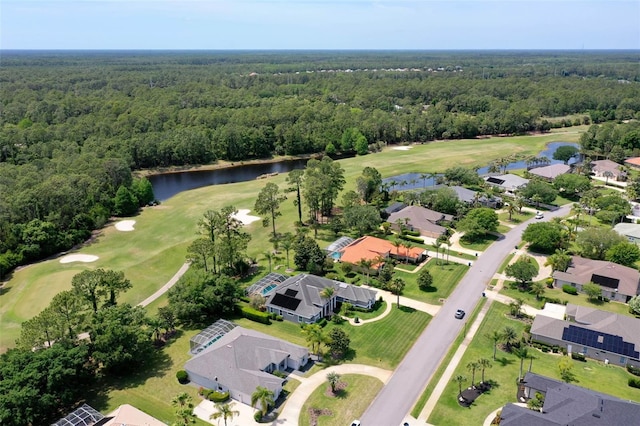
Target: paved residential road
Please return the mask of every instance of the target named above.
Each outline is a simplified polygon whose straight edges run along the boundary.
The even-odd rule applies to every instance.
[[[463,309],[469,315],[478,302],[491,279],[505,258],[521,240],[521,235],[528,224],[537,220],[531,219],[511,229],[501,240],[491,245],[476,261],[460,282],[436,316],[432,320],[403,359],[388,382],[379,393],[360,420],[363,426],[392,426],[401,425],[405,417],[411,410],[459,332],[466,326],[467,316],[462,320],[454,319],[455,309]],[[545,218],[541,221],[549,221],[554,217],[565,216],[570,212],[571,204],[552,212],[544,212]]]

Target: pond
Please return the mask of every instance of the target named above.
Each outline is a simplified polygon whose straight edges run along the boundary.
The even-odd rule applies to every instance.
[[[164,201],[183,191],[199,188],[204,186],[243,182],[257,179],[259,176],[277,173],[287,173],[295,169],[302,169],[306,166],[308,159],[298,159],[294,160],[286,160],[270,163],[248,164],[213,170],[190,171],[152,175],[148,177],[152,185],[156,199],[160,201]]]
[[[442,174],[431,175],[427,173],[423,174],[419,173],[406,173],[401,175],[398,175],[383,179],[383,183],[388,183],[396,190],[424,189],[433,188],[437,183],[437,179]],[[579,149],[579,144],[575,143],[561,142],[553,142],[548,144],[544,150],[538,153],[537,157],[545,157],[549,159],[551,164],[560,164],[564,162],[558,160],[553,160],[553,155],[559,146],[573,146]],[[527,167],[525,160],[511,163],[506,166],[506,171],[510,170],[523,169]],[[489,166],[485,166],[477,170],[480,176],[489,174]],[[573,158],[569,160],[569,164],[574,164],[577,160]]]

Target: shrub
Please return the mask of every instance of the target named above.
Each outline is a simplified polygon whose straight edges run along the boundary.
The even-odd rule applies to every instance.
[[[405,228],[403,234],[409,236],[419,237],[421,232],[417,231],[410,230],[406,229]]]
[[[283,372],[279,370],[276,370],[272,372],[273,375],[280,378],[284,378],[283,379],[287,377],[286,373]]]
[[[545,281],[546,281],[546,284],[547,288],[553,288],[554,279],[552,277],[548,277]]]
[[[283,321],[283,316],[281,315],[276,315],[276,321],[281,321],[279,322]]]
[[[333,272],[332,272],[325,274],[325,278],[332,280],[336,280],[341,281],[340,277],[337,273]]]
[[[270,313],[261,312],[249,307],[243,306],[241,308],[241,313],[243,317],[248,319],[254,321],[265,324],[271,324],[270,317]]]
[[[352,284],[355,284],[359,282],[360,280],[360,276],[358,275],[354,277],[351,281]]]
[[[334,314],[332,317],[332,321],[334,324],[338,324],[338,325],[343,323],[344,321],[344,320],[340,315]]]
[[[177,379],[180,384],[185,384],[189,382],[189,380],[188,373],[184,370],[179,370],[178,372],[177,370],[176,377]]]
[[[576,288],[570,285],[566,284],[562,286],[563,293],[564,292],[568,294],[575,295],[579,294]]]
[[[214,390],[213,390],[208,394],[207,399],[213,402],[219,403],[227,401],[229,398],[229,392],[222,392]]]
[[[260,423],[262,419],[262,415],[261,411],[256,411],[253,416],[255,421],[259,423]]]
[[[626,367],[629,373],[630,373],[636,376],[640,376],[640,368],[629,364]]]
[[[545,297],[544,299],[546,303],[562,304],[562,302],[559,298]]]
[[[322,327],[324,327],[326,326],[328,322],[326,318],[322,318],[316,323]]]
[[[628,385],[635,388],[639,388],[640,390],[640,379],[630,378],[628,380]]]
[[[572,352],[571,356],[572,358],[572,359],[584,362],[586,362],[586,358],[584,354]]]

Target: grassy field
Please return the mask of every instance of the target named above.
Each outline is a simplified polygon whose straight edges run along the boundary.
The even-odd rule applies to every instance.
[[[590,307],[629,316],[633,316],[629,311],[628,306],[622,303],[614,302],[590,301],[585,294],[571,295],[557,288],[551,289],[546,288],[544,296],[551,298],[556,298],[575,305]],[[544,305],[545,301],[536,299],[535,295],[512,288],[507,282],[500,292],[501,293],[514,298],[519,298],[523,299],[525,304],[541,309]]]
[[[444,425],[453,424],[463,426],[480,424],[490,412],[509,402],[516,402],[516,382],[519,372],[520,363],[516,356],[499,350],[492,367],[485,372],[486,380],[496,382],[491,391],[480,396],[470,408],[459,407],[456,398],[459,386],[453,382],[449,383],[428,421],[435,425]],[[577,381],[573,384],[607,393],[623,399],[640,401],[640,390],[627,386],[627,378],[632,376],[622,368],[590,360],[585,363],[573,361],[573,372]],[[471,374],[465,366],[470,362],[482,358],[492,359],[493,344],[486,334],[494,330],[501,330],[507,325],[512,326],[520,335],[524,328],[524,323],[507,318],[508,306],[494,303],[491,307],[475,337],[454,373],[454,377],[459,374],[471,379]],[[534,350],[533,372],[559,380],[557,365],[561,355]],[[528,368],[528,362],[525,362],[525,372]],[[476,372],[476,382],[480,375]],[[466,386],[470,385],[468,380]]]
[[[58,292],[70,288],[71,276],[89,268],[104,268],[124,271],[126,277],[132,281],[133,288],[120,297],[123,301],[137,303],[151,294],[169,280],[184,261],[187,247],[196,236],[197,223],[206,209],[219,209],[226,205],[233,205],[237,208],[252,209],[258,193],[267,182],[250,181],[239,183],[204,187],[181,193],[158,206],[145,209],[132,219],[136,220],[135,232],[119,232],[112,225],[104,228],[93,242],[78,249],[77,253],[98,255],[100,259],[90,264],[60,264],[58,259],[47,260],[18,270],[4,286],[0,308],[0,353],[13,346],[19,334],[20,323],[39,313]],[[544,135],[433,142],[412,146],[411,150],[402,151],[389,148],[379,153],[339,161],[345,171],[346,190],[355,189],[355,178],[360,175],[364,167],[375,167],[385,177],[410,172],[441,172],[454,165],[483,166],[490,160],[515,153],[534,154],[542,150],[548,142],[557,141],[576,142],[580,135],[574,129],[569,132]],[[248,226],[247,231],[253,236],[248,255],[260,259],[265,251],[271,248],[269,237],[270,228],[263,228],[259,220]],[[281,207],[282,216],[278,218],[276,225],[279,232],[294,231],[294,223],[297,219],[297,210],[291,197]],[[319,234],[319,242],[323,247],[335,238],[331,232],[322,230]],[[280,187],[285,188],[285,174],[267,179]]]
[[[518,224],[523,222],[533,217],[535,213],[524,210],[520,213],[514,212],[511,217],[511,222],[509,219],[509,212],[503,212],[498,215],[499,220],[507,224]]]
[[[311,425],[309,409],[313,409],[329,410],[332,414],[319,416],[317,425],[349,425],[351,421],[361,416],[382,387],[383,383],[377,378],[361,375],[347,374],[340,377],[340,382],[344,383],[345,387],[339,391],[335,397],[327,395],[327,390],[331,388],[328,384],[319,386],[311,395],[302,407],[299,420],[299,425],[304,426]]]
[[[433,287],[428,291],[424,291],[419,288],[417,281],[419,273],[410,273],[396,270],[394,277],[401,278],[405,281],[406,285],[403,291],[402,295],[409,298],[432,304],[441,304],[441,299],[446,299],[469,269],[469,267],[465,265],[454,263],[444,264],[438,265],[433,257],[423,268],[428,269],[433,278]]]
[[[334,327],[341,327],[346,331],[351,340],[351,352],[346,358],[346,362],[373,365],[381,368],[393,370],[399,363],[417,338],[427,325],[431,318],[428,314],[408,308],[397,309],[395,303],[390,314],[379,321],[359,326],[353,326],[347,323],[336,325],[330,322],[324,329],[327,333]],[[293,343],[306,346],[305,338],[299,325],[287,321],[277,322],[267,325],[243,319],[233,320],[241,326],[275,336]]]
[[[494,242],[499,238],[497,235],[489,234],[471,241],[466,240],[464,237],[459,240],[461,246],[471,250],[476,250],[480,252],[485,250]]]

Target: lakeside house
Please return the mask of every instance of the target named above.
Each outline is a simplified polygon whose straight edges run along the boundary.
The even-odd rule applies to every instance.
[[[517,175],[513,174],[502,174],[504,175],[486,176],[483,178],[488,185],[494,186],[499,188],[509,195],[513,195],[520,189],[527,185],[530,179],[523,178]]]
[[[446,234],[447,228],[441,225],[444,222],[449,222],[453,220],[453,216],[435,211],[419,206],[408,206],[397,212],[390,214],[387,220],[391,225],[392,230],[400,231],[401,226],[413,231],[419,231],[420,235],[432,238],[437,238]]]
[[[529,170],[528,172],[530,175],[538,177],[542,179],[550,182],[560,175],[568,173],[571,169],[570,165],[560,164],[554,164],[546,166],[534,168]]]

